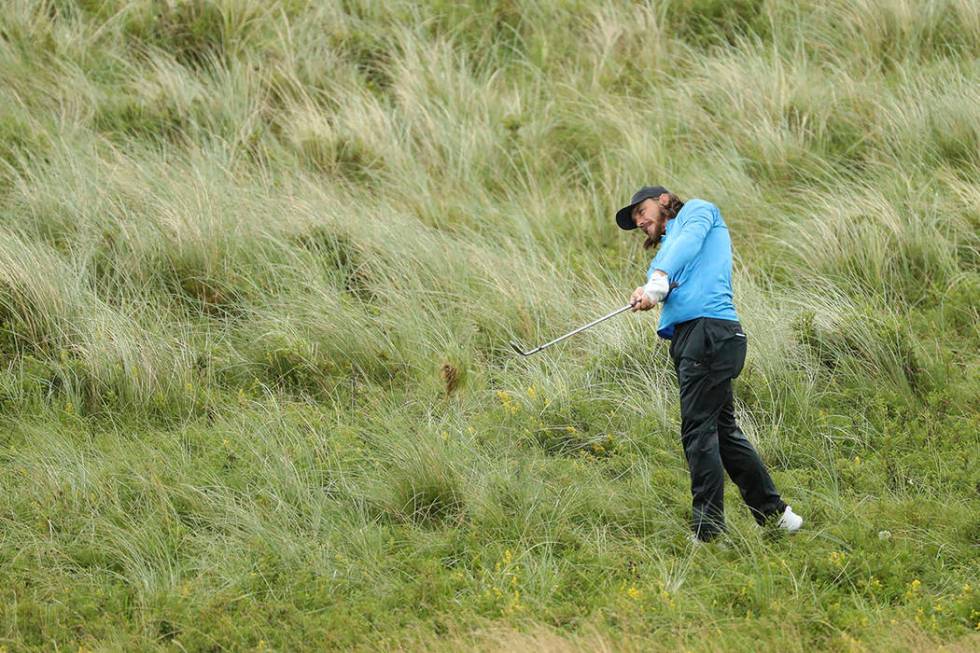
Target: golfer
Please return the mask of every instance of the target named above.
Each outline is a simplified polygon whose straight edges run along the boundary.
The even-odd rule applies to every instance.
[[[761,458],[735,422],[732,380],[740,374],[746,357],[747,339],[735,312],[731,282],[732,256],[730,234],[717,206],[698,198],[684,202],[661,186],[647,186],[635,193],[628,205],[616,212],[616,223],[624,230],[640,229],[646,236],[645,248],[660,246],[647,272],[648,282],[634,291],[630,299],[634,311],[646,311],[663,302],[657,333],[660,337],[671,341],[670,350],[680,389],[681,438],[691,478],[693,501],[692,526],[696,540],[709,541],[724,530],[723,488],[725,471],[731,477],[759,525],[775,518],[777,526],[790,532],[798,531],[804,522],[781,498]]]

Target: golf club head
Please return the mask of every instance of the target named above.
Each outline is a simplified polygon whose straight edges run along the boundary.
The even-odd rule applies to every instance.
[[[524,352],[520,347],[518,343],[512,340],[509,344],[513,348],[515,352],[523,357],[530,355]]]

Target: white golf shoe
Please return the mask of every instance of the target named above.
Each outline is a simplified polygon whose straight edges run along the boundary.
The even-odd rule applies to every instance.
[[[803,518],[793,512],[790,506],[787,506],[782,514],[776,523],[776,526],[790,533],[794,533],[802,528]]]

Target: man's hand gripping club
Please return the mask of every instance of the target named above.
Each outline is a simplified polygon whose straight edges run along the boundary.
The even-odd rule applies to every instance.
[[[630,299],[630,303],[633,312],[650,310],[657,304],[663,302],[670,290],[667,274],[660,270],[656,270],[646,285],[636,288],[633,292]]]

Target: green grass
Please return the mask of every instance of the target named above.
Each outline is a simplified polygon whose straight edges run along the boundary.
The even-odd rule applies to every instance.
[[[974,650],[980,627],[980,314],[980,8],[969,0],[562,2],[400,2],[11,0],[0,20],[0,650],[772,650]],[[650,254],[614,226],[612,214],[638,185],[655,182],[720,205],[734,240],[736,305],[750,338],[749,359],[736,388],[738,417],[807,529],[789,540],[756,527],[730,484],[727,547],[688,544],[689,480],[680,446],[676,386],[665,343],[656,341],[653,314],[622,316],[530,360],[514,358],[507,341],[541,342],[619,306],[642,279]]]

